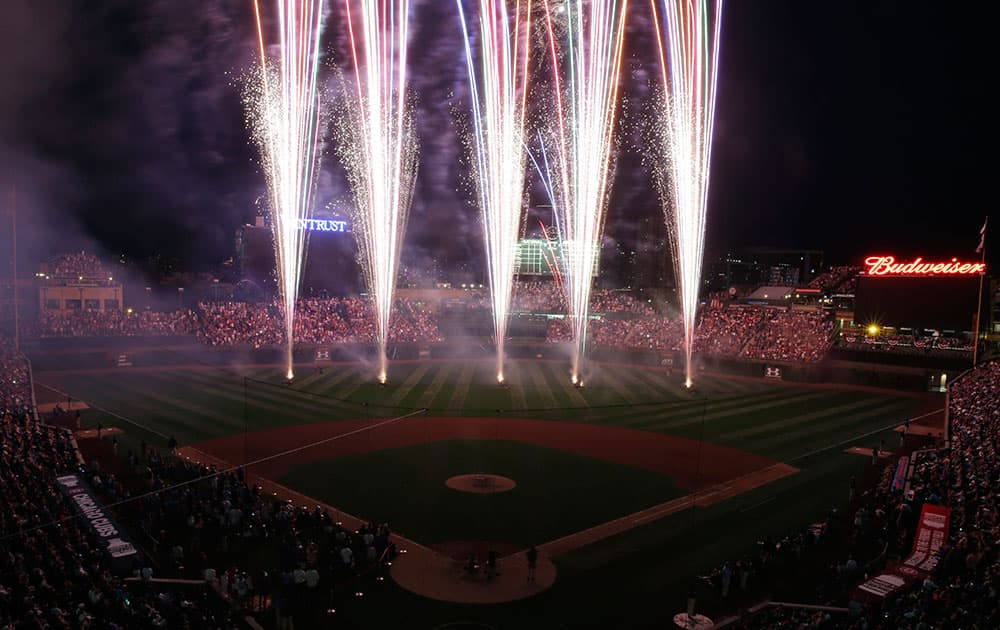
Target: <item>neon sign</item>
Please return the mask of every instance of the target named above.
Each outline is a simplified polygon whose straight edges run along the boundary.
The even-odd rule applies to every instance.
[[[919,257],[910,262],[897,262],[893,256],[871,256],[865,259],[865,264],[868,268],[866,274],[874,276],[905,275],[973,275],[985,272],[986,263],[977,263],[961,262],[956,257],[947,262],[925,262]]]
[[[312,231],[335,232],[347,232],[347,221],[342,220],[324,219],[297,219],[298,229]]]

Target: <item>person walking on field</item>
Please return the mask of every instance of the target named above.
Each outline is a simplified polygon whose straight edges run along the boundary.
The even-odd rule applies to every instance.
[[[535,582],[535,573],[537,565],[538,552],[535,546],[533,544],[530,549],[526,552],[527,564],[528,568],[527,579],[528,582]]]

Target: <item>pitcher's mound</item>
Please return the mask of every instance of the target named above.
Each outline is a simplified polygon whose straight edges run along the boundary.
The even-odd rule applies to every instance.
[[[475,493],[496,493],[509,491],[516,487],[516,482],[509,478],[497,475],[489,474],[465,474],[451,477],[445,481],[446,486],[457,491]]]

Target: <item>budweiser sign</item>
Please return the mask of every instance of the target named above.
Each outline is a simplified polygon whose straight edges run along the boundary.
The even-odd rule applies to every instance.
[[[972,263],[959,261],[956,257],[947,262],[926,262],[919,257],[909,262],[897,262],[893,256],[869,256],[865,261],[868,275],[876,276],[897,275],[973,275],[983,273],[986,267],[985,263]]]

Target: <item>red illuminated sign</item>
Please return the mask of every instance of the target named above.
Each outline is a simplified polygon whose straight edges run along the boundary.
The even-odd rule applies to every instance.
[[[875,276],[899,275],[971,275],[983,273],[986,267],[985,263],[977,263],[961,262],[956,257],[947,262],[925,262],[919,257],[910,262],[897,262],[893,256],[870,256],[864,260],[867,267],[867,274]]]

